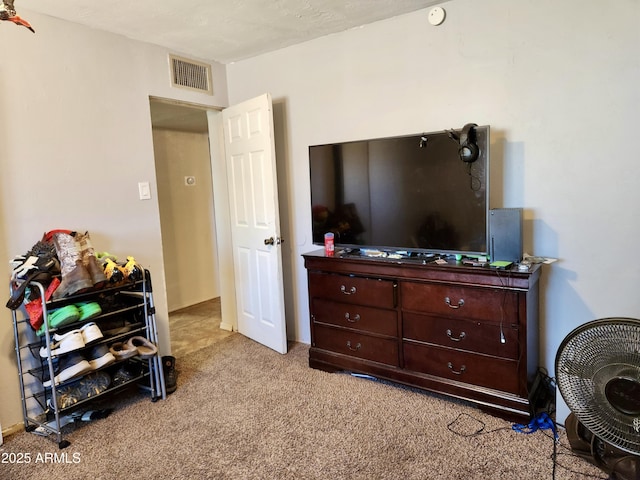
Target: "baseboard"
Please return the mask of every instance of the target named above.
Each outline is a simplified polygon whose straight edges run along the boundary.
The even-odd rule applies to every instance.
[[[233,330],[233,325],[229,323],[222,321],[220,324],[220,329],[232,332]]]
[[[2,429],[2,435],[3,439],[8,437],[14,434],[22,432],[25,428],[23,423],[19,423],[12,426],[5,428]]]

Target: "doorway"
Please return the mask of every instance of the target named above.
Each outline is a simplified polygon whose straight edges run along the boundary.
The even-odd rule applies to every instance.
[[[220,329],[220,295],[212,180],[207,108],[158,98],[150,98],[150,105],[163,252],[172,353],[181,356],[215,342]],[[194,325],[199,325],[197,340],[193,337]]]

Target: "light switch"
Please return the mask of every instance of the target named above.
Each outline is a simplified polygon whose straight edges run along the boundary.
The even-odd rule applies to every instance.
[[[138,185],[139,192],[139,196],[140,200],[147,200],[151,199],[151,196],[149,182],[139,182]]]

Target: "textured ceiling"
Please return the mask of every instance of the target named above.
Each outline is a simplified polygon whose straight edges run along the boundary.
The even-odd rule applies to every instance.
[[[108,2],[81,0],[15,0],[18,15],[25,9],[165,47],[174,51],[203,59],[227,63],[248,58],[323,36],[428,7],[444,0],[178,0],[112,0]],[[37,25],[33,25],[37,33]]]
[[[323,36],[425,8],[444,2],[444,0],[179,0],[113,0],[106,2],[79,0],[14,0],[18,15],[24,9],[105,31],[123,35],[129,38],[162,46],[175,52],[202,59],[228,63],[248,58]],[[152,123],[154,127],[192,132],[207,132],[206,113],[202,110],[168,102],[151,101]],[[31,21],[37,34],[37,24]],[[29,21],[28,15],[21,15]]]

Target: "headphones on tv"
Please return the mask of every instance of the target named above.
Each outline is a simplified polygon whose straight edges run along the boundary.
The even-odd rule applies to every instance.
[[[469,123],[464,126],[459,137],[459,147],[458,152],[461,160],[467,163],[471,163],[477,160],[479,155],[479,149],[476,143],[475,132],[475,127],[478,125],[474,123]]]

